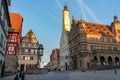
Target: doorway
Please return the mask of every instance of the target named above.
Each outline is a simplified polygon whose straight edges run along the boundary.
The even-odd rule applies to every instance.
[[[67,71],[68,70],[66,61],[65,63],[65,70]]]
[[[24,64],[21,64],[20,67],[20,71],[24,71]]]

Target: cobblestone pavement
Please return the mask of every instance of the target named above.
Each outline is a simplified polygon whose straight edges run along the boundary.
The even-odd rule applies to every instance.
[[[25,76],[25,80],[120,80],[120,70],[117,70],[117,74],[114,73],[114,70],[105,70],[103,71],[96,71],[96,73],[93,71],[82,72],[80,71],[75,71],[61,72],[50,72],[46,74],[30,74],[32,75],[28,74],[30,75],[26,74]],[[13,76],[5,77],[1,79],[0,80],[14,80],[14,76],[16,75]]]

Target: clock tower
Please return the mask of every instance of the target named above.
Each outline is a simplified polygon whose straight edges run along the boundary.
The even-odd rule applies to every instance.
[[[67,5],[65,4],[63,12],[63,29],[67,31],[70,31],[70,15]]]
[[[60,69],[63,71],[67,70],[66,71],[70,69],[70,64],[69,55],[70,57],[69,52],[70,54],[69,49],[68,41],[70,29],[70,14],[67,6],[65,3],[64,10],[62,11],[63,13],[63,26],[61,38],[60,43]]]

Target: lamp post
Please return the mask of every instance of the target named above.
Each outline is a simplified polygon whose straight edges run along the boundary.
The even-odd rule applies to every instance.
[[[117,70],[116,69],[117,63],[115,63],[114,69],[114,73],[117,74]]]
[[[43,56],[43,49],[44,49],[42,44],[40,44],[38,48],[38,54],[39,56]]]
[[[65,65],[66,71],[70,69],[69,68],[68,66],[70,65],[69,59],[70,61],[70,56],[68,55],[66,55],[65,58],[67,61],[66,63],[65,61]]]
[[[95,72],[96,73],[97,61],[94,61],[95,69],[94,73]]]
[[[44,49],[42,44],[40,44],[37,51],[37,53],[39,57],[43,56],[43,49]],[[39,63],[39,64],[41,64]],[[41,66],[39,65],[39,66]]]

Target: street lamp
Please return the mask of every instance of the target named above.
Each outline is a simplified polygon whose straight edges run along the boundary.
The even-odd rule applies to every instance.
[[[114,73],[117,74],[117,70],[116,69],[117,63],[115,63],[114,69]]]
[[[40,44],[38,48],[38,55],[43,56],[43,49],[44,49],[42,44]]]
[[[39,68],[40,66],[41,60],[40,56],[43,56],[43,49],[44,49],[42,44],[39,44],[37,52],[39,58],[38,63]]]

